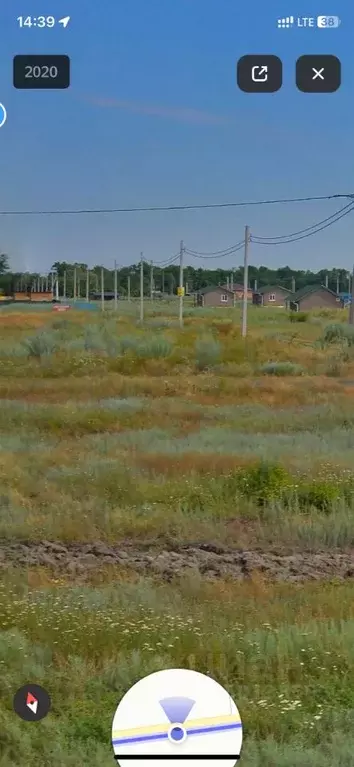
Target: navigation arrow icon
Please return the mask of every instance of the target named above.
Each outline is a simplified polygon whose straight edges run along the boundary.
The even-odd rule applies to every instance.
[[[66,28],[70,20],[70,15],[59,20],[58,23],[63,25],[63,28]]]

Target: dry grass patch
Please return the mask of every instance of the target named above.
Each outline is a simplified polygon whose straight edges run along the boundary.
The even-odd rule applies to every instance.
[[[226,475],[240,468],[254,464],[254,459],[246,458],[244,456],[212,454],[206,454],[187,452],[181,455],[175,455],[157,454],[149,455],[145,453],[140,453],[134,454],[133,460],[136,466],[152,475],[157,474],[165,475],[173,477],[184,476],[191,476],[195,474],[199,476],[213,476]]]

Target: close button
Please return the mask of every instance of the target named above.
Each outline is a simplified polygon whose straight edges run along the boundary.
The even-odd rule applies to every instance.
[[[338,58],[333,55],[304,55],[299,58],[296,63],[296,84],[298,89],[303,92],[318,93],[331,93],[337,91],[341,84],[341,64]]]

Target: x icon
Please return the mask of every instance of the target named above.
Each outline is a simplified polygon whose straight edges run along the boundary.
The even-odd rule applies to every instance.
[[[319,70],[313,67],[312,70],[314,73],[313,77],[311,78],[314,80],[318,78],[318,77],[322,80],[324,80],[324,76],[322,74],[324,71],[324,67],[323,67]]]

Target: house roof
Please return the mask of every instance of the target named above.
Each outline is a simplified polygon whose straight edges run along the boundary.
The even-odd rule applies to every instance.
[[[293,294],[289,296],[289,300],[295,303],[304,298],[305,296],[313,294],[319,291],[325,291],[337,298],[337,293],[324,285],[319,284],[312,285],[306,286]]]
[[[233,283],[232,285],[232,290],[235,291],[243,291],[244,289],[244,288],[243,284],[239,283]],[[248,288],[248,292],[254,292],[249,286]],[[222,287],[227,289],[227,286],[223,284]],[[230,289],[231,291],[231,288],[229,288]]]
[[[291,294],[290,290],[282,286],[278,285],[267,285],[258,289],[257,293],[262,294],[278,290],[279,291],[280,290],[286,293]]]
[[[229,289],[223,286],[217,285],[219,286],[208,286],[197,291],[198,294],[203,295],[214,292],[229,293],[231,297],[235,294]]]

